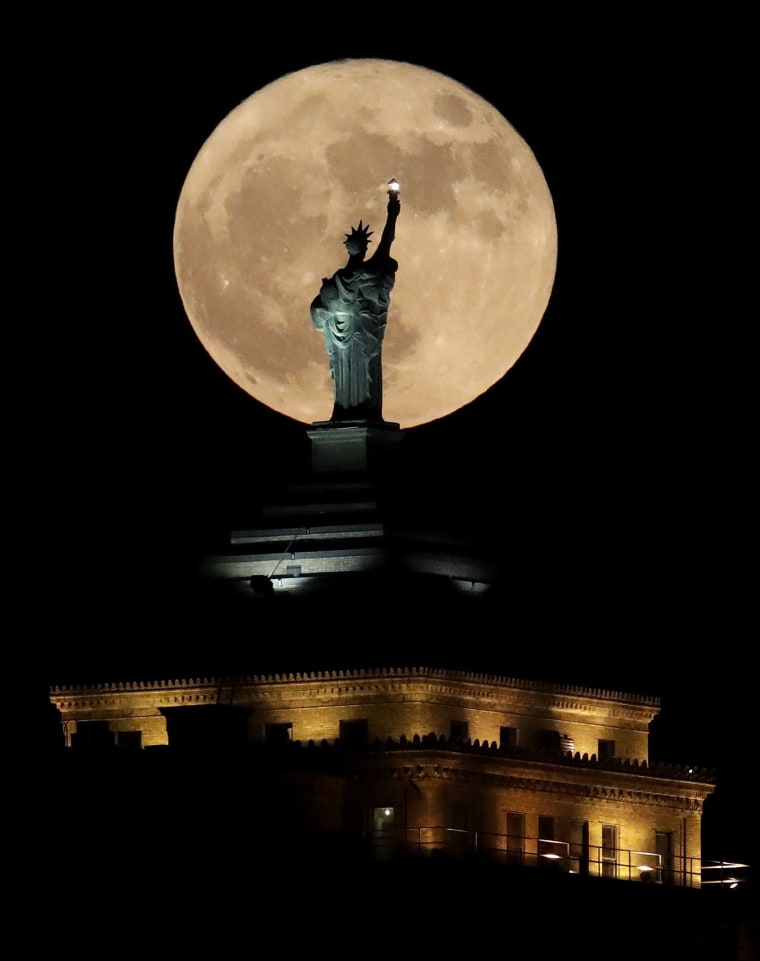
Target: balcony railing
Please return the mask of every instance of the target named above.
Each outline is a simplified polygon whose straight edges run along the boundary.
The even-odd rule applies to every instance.
[[[387,829],[369,834],[367,838],[372,855],[380,860],[400,856],[444,856],[477,858],[485,861],[583,876],[605,878],[680,887],[697,888],[707,885],[734,887],[748,880],[749,865],[732,862],[716,862],[693,857],[672,856],[666,864],[660,853],[622,848],[611,849],[597,845],[526,836],[519,837],[447,827],[422,826],[408,829]]]

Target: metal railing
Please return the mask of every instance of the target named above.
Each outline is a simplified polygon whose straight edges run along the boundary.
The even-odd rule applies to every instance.
[[[388,828],[366,835],[372,856],[386,860],[397,856],[443,856],[476,858],[492,862],[582,876],[606,878],[680,887],[699,888],[707,884],[734,887],[748,879],[749,865],[732,862],[707,861],[696,857],[673,856],[666,861],[658,852],[618,848],[529,836],[514,836],[447,827],[422,826],[403,829]]]

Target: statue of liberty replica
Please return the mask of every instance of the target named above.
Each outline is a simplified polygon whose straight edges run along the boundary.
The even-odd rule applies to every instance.
[[[331,422],[361,421],[382,422],[382,377],[381,354],[392,290],[398,265],[390,254],[400,207],[397,182],[393,179],[389,184],[386,222],[378,245],[371,257],[365,259],[373,232],[360,220],[358,227],[351,229],[344,242],[348,255],[348,262],[330,278],[323,279],[321,288],[310,309],[314,327],[323,334],[329,361],[334,393],[334,405]]]

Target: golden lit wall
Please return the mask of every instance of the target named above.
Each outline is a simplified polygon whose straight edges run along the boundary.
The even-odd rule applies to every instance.
[[[83,723],[99,720],[111,737],[139,733],[138,746],[147,747],[167,744],[166,710],[227,705],[248,712],[247,733],[252,745],[265,739],[268,724],[289,724],[291,739],[305,745],[334,744],[341,734],[341,721],[367,721],[367,741],[376,748],[352,757],[350,777],[291,774],[292,789],[301,799],[310,819],[326,831],[373,832],[372,818],[379,818],[386,834],[390,827],[431,846],[463,840],[505,848],[508,812],[523,815],[526,853],[538,859],[541,828],[550,817],[558,851],[576,841],[583,825],[592,862],[597,862],[606,836],[612,831],[620,855],[614,855],[616,876],[632,876],[640,861],[649,861],[665,835],[675,858],[684,867],[700,857],[701,806],[713,787],[657,775],[646,766],[649,724],[660,706],[656,699],[434,670],[419,669],[246,678],[224,683],[211,679],[112,685],[50,691],[69,742]],[[639,762],[584,763],[582,757],[597,754],[600,739],[614,744],[613,758]],[[517,728],[517,750],[494,752],[473,747],[499,745],[502,728]],[[552,750],[541,750],[547,730],[556,734]],[[437,741],[414,746],[413,739],[435,733]],[[471,747],[463,749],[450,738],[456,731]],[[399,750],[402,734],[408,745]]]

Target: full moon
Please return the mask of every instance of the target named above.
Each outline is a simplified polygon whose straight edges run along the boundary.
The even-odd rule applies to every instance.
[[[551,195],[539,164],[525,141],[494,107],[464,85],[440,73],[407,63],[376,59],[351,59],[317,65],[286,75],[253,93],[224,118],[203,144],[186,177],[177,206],[173,236],[175,272],[182,302],[196,335],[213,360],[242,389],[263,404],[295,420],[310,423],[328,420],[334,403],[324,337],[313,327],[309,308],[323,281],[346,263],[345,236],[361,221],[381,236],[390,178],[399,180],[401,205],[392,252],[398,263],[383,346],[383,419],[407,428],[437,420],[470,403],[503,377],[525,350],[542,319],[551,294],[557,263],[557,225]]]

